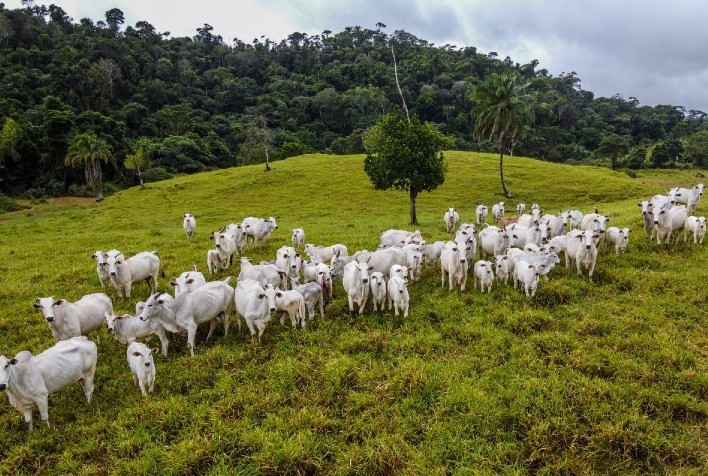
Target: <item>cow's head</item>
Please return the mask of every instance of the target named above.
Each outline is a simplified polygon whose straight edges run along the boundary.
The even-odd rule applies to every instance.
[[[116,255],[104,254],[105,260],[105,271],[111,276],[116,276],[121,268],[124,264],[125,258],[122,253]]]
[[[146,321],[159,315],[160,311],[164,305],[167,298],[172,296],[165,294],[161,294],[158,292],[154,292],[156,293],[151,294],[145,303],[140,314],[140,318],[142,321]],[[137,304],[136,306],[136,312],[137,310]]]
[[[55,300],[53,296],[50,297],[40,298],[39,297],[33,305],[34,308],[42,313],[47,323],[51,326],[55,322],[55,318],[56,310],[66,304],[66,300],[63,299]]]
[[[17,360],[13,358],[14,359],[8,359],[6,356],[2,355],[0,357],[0,391],[4,390],[8,390],[9,386],[9,376],[11,369],[11,367],[17,364]]]
[[[274,229],[278,229],[278,226],[276,221],[276,217],[272,217],[272,216],[265,221],[268,222]]]
[[[262,289],[257,296],[257,299],[264,300],[270,311],[272,313],[277,311],[277,304],[276,300],[278,297],[282,297],[281,291],[270,284],[262,285]],[[280,296],[277,295],[280,294]]]
[[[158,354],[159,349],[155,348],[149,349],[151,348],[144,347],[139,350],[134,350],[131,354],[132,358],[137,359],[139,364],[147,368],[150,368],[154,366],[153,356]]]

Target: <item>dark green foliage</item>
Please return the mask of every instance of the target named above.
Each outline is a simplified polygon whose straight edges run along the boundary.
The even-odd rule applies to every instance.
[[[667,140],[659,142],[655,145],[651,153],[651,162],[654,167],[659,168],[669,168],[674,167],[680,158],[681,150],[681,144],[678,140],[672,139],[667,139]]]
[[[610,159],[612,169],[616,169],[618,167],[620,158],[628,152],[629,148],[629,141],[624,137],[613,133],[605,136],[600,143],[596,152],[597,156],[608,158]]]
[[[704,130],[688,137],[683,143],[684,156],[695,165],[703,168],[708,167],[708,130]]]

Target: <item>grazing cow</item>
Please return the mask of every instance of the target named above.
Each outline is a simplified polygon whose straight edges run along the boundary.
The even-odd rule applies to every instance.
[[[514,271],[514,288],[517,289],[519,284],[523,285],[524,291],[527,297],[534,297],[537,290],[539,278],[539,273],[538,269],[541,265],[535,265],[521,259],[516,265]]]
[[[123,254],[113,255],[104,255],[105,262],[111,282],[115,288],[117,293],[120,298],[130,298],[132,285],[145,280],[151,292],[157,291],[160,262],[160,258],[155,250],[150,252],[142,252],[126,260]]]
[[[290,318],[292,328],[296,328],[299,322],[302,328],[306,328],[306,312],[305,301],[303,295],[293,290],[282,290],[276,289],[276,306],[277,310],[282,312],[280,322],[281,326],[285,326],[284,319],[287,314]]]
[[[303,228],[292,229],[292,246],[295,248],[300,248],[304,247],[305,243],[305,233]]]
[[[493,266],[490,261],[478,260],[474,266],[474,287],[476,288],[479,282],[480,291],[483,293],[486,287],[488,293],[491,293],[492,284],[494,279]]]
[[[328,297],[328,302],[333,299],[333,282],[330,267],[323,263],[318,263],[316,266],[316,277],[315,281],[322,289],[324,296]]]
[[[403,317],[408,317],[410,299],[407,287],[407,279],[397,276],[392,276],[388,281],[389,306],[394,309],[394,316],[399,316],[399,310],[403,313]]]
[[[381,250],[378,250],[367,255],[363,254],[359,257],[359,261],[367,261],[372,270],[373,271],[377,271],[387,275],[394,264],[397,264],[403,266],[407,266],[408,258],[406,252],[400,248],[392,248],[394,247]]]
[[[403,230],[390,229],[381,234],[380,243],[384,248],[389,247],[402,247],[408,244],[422,242],[421,232],[418,230],[411,232]]]
[[[518,203],[516,208],[518,216],[519,215],[525,214],[524,213],[526,207],[524,203]]]
[[[467,249],[470,245],[465,243],[459,244],[453,241],[446,243],[441,252],[441,282],[443,287],[445,285],[446,275],[448,279],[449,290],[452,291],[455,286],[460,286],[460,291],[465,290],[469,264],[467,256]]]
[[[237,279],[240,281],[244,279],[253,279],[264,285],[270,284],[274,287],[285,287],[284,281],[285,282],[287,275],[284,271],[278,269],[276,265],[268,263],[255,265],[251,264],[250,259],[242,256],[239,261],[241,269]]]
[[[481,250],[489,256],[494,256],[504,254],[509,247],[513,244],[511,235],[505,229],[501,229],[497,227],[492,226],[485,229],[480,232],[479,241]]]
[[[450,207],[444,214],[444,220],[446,227],[447,233],[453,233],[459,220],[459,215],[454,207]]]
[[[704,185],[701,183],[694,186],[690,189],[686,188],[674,188],[669,190],[669,196],[674,198],[676,203],[682,203],[687,205],[688,211],[690,214],[697,208],[703,193]]]
[[[154,364],[153,353],[157,353],[158,349],[150,349],[144,343],[133,342],[128,346],[126,354],[129,365],[132,373],[134,384],[139,386],[143,397],[147,397],[148,392],[153,393],[156,374],[156,370]]]
[[[237,250],[237,246],[234,238],[231,234],[215,231],[211,233],[210,239],[214,241],[215,247],[219,255],[219,259],[221,263],[221,269],[225,270],[230,268],[233,261],[233,256]]]
[[[334,256],[343,257],[348,256],[348,250],[346,246],[342,244],[337,244],[325,247],[320,247],[309,243],[305,245],[304,252],[312,259],[315,255],[319,256],[322,262],[326,262],[331,261]]]
[[[108,272],[108,267],[102,263],[106,262],[104,256],[116,255],[120,254],[120,251],[114,249],[104,253],[99,250],[94,253],[92,257],[97,263],[96,271],[100,281],[101,287],[105,289],[105,281],[110,281],[110,276]]]
[[[355,260],[345,265],[343,273],[343,286],[347,294],[350,313],[354,313],[354,303],[358,305],[359,315],[363,314],[369,292],[369,272],[373,270],[367,262],[361,262]]]
[[[588,230],[600,232],[601,236],[605,233],[607,224],[610,220],[610,218],[596,212],[585,215],[581,223],[581,230]]]
[[[582,277],[582,264],[588,269],[588,277],[592,279],[597,257],[597,241],[599,238],[599,230],[573,230],[566,235],[566,267],[569,267],[571,261],[576,261],[577,275]]]
[[[651,211],[650,203],[648,200],[644,200],[637,204],[641,208],[643,221],[643,226],[645,233],[645,238],[653,239],[654,231],[654,225],[652,216],[649,212]]]
[[[340,256],[336,256],[332,258],[330,265],[330,271],[332,279],[337,282],[341,282],[343,275],[343,269],[346,264],[355,258],[347,256],[344,257]]]
[[[499,220],[505,213],[505,202],[500,202],[495,204],[494,204],[492,208],[492,214],[496,222],[499,222]]]
[[[584,215],[580,211],[576,210],[567,210],[569,224],[571,229],[580,229]]]
[[[97,346],[82,335],[58,342],[54,346],[35,356],[28,351],[19,352],[13,359],[8,359],[5,355],[0,356],[0,389],[6,392],[10,404],[23,414],[31,432],[33,425],[32,412],[36,404],[42,419],[49,428],[48,407],[48,395],[56,392],[79,380],[83,380],[84,391],[87,401],[90,403],[94,388],[93,381],[97,360]]]
[[[109,334],[113,334],[118,341],[125,345],[130,345],[138,339],[149,339],[154,335],[158,336],[161,343],[161,350],[163,355],[167,356],[169,343],[165,329],[158,318],[146,321],[141,320],[138,316],[132,317],[127,314],[119,316],[112,313],[106,312],[104,315],[108,329]],[[143,311],[141,307],[140,313]]]
[[[178,278],[173,276],[173,280],[170,284],[175,288],[175,297],[184,292],[191,292],[207,283],[203,273],[196,271],[196,264],[193,271],[189,271],[183,272]]]
[[[496,276],[499,281],[503,281],[505,285],[508,283],[508,279],[512,277],[513,270],[515,265],[508,255],[498,255],[493,258],[495,258]]]
[[[60,341],[87,334],[94,331],[100,344],[100,329],[104,321],[104,312],[114,313],[111,300],[106,294],[96,293],[83,296],[79,301],[72,303],[64,299],[54,300],[54,296],[37,299],[33,306],[37,310],[41,311],[51,331],[53,337],[56,341]]]
[[[315,306],[318,305],[322,317],[326,316],[325,315],[323,292],[322,288],[316,283],[307,283],[293,288],[303,296],[309,317],[310,320],[314,319],[315,315]]]
[[[615,251],[617,255],[621,251],[625,251],[628,244],[629,235],[632,231],[628,228],[621,229],[617,227],[609,227],[606,231],[607,242],[608,246],[614,245]]]
[[[266,219],[251,217],[246,217],[242,223],[242,228],[247,237],[251,238],[253,246],[254,245],[268,242],[272,231],[278,228],[275,217],[270,217]]]
[[[228,284],[230,276],[223,281],[210,282],[189,293],[183,293],[174,299],[168,294],[153,293],[148,299],[140,316],[140,320],[159,319],[164,328],[171,332],[187,331],[187,338],[190,355],[194,355],[196,332],[199,324],[209,322],[210,326],[207,341],[211,338],[219,320],[224,324],[224,335],[227,335],[229,326],[229,318],[234,302],[234,289]]]
[[[476,223],[481,226],[486,220],[486,218],[488,214],[488,207],[485,205],[481,204],[477,206],[476,211]]]
[[[688,217],[688,210],[683,204],[669,209],[665,207],[654,206],[650,212],[653,219],[656,233],[657,242],[660,246],[662,238],[666,238],[666,243],[670,243],[671,237],[674,232],[680,232],[683,228],[685,222]]]
[[[183,227],[185,232],[188,237],[192,237],[195,231],[196,227],[196,221],[194,216],[189,213],[185,213],[183,217]]]
[[[700,217],[690,216],[685,220],[684,227],[684,242],[686,242],[689,234],[693,234],[694,240],[694,244],[703,244],[704,239],[706,232],[706,218],[702,216]]]
[[[259,282],[252,279],[245,279],[239,281],[235,291],[234,299],[236,310],[239,316],[244,319],[250,331],[252,340],[256,333],[254,326],[258,329],[258,339],[260,343],[263,333],[270,319],[271,314],[277,311],[276,297],[278,291],[271,285],[263,285]],[[239,319],[239,329],[242,327]]]
[[[379,310],[384,311],[387,303],[387,284],[385,275],[380,272],[373,272],[370,276],[370,290],[373,306],[375,312]]]
[[[315,256],[311,261],[303,261],[303,283],[315,282],[317,279],[317,266],[320,262],[319,257]]]
[[[285,272],[288,279],[286,282],[291,278],[299,277],[301,273],[302,263],[301,256],[293,247],[283,246],[277,250],[275,265],[278,270]],[[286,289],[285,284],[281,288]]]

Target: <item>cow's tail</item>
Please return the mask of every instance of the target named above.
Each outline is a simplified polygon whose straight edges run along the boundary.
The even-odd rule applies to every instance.
[[[305,306],[304,297],[300,299],[299,306],[299,312],[301,324],[301,327],[304,327],[306,322],[306,313]]]

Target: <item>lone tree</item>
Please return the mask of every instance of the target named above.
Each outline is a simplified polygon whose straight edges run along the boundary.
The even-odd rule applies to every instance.
[[[252,159],[260,155],[259,150],[262,150],[263,156],[265,163],[265,171],[268,172],[272,169],[269,164],[270,158],[270,153],[273,146],[273,132],[268,126],[266,117],[262,114],[254,117],[246,126],[246,140],[242,146],[240,151],[242,155]]]
[[[101,162],[106,163],[112,160],[112,151],[110,146],[103,140],[99,138],[93,133],[83,133],[74,137],[69,147],[65,161],[65,165],[74,167],[83,165],[85,175],[86,183],[91,186],[98,201],[103,201],[102,186],[102,179]]]
[[[629,152],[630,145],[627,139],[617,134],[613,133],[604,137],[601,141],[595,153],[600,157],[606,157],[610,159],[612,169],[616,169],[618,167],[620,158]]]
[[[427,122],[422,123],[416,114],[411,115],[410,122],[402,110],[397,107],[364,133],[363,142],[367,154],[364,165],[365,171],[376,189],[383,190],[392,188],[409,191],[410,201],[410,220],[412,225],[417,225],[416,200],[419,193],[434,190],[444,183],[447,170],[442,149],[450,143],[449,139]]]
[[[500,176],[503,190],[506,197],[511,198],[512,196],[507,187],[504,178],[503,163],[504,152],[506,148],[525,136],[527,124],[534,119],[532,97],[526,90],[528,83],[524,82],[518,73],[506,73],[502,75],[494,73],[474,90],[473,99],[476,104],[473,113],[475,120],[474,134],[478,140],[489,140],[495,143],[500,154]]]
[[[149,167],[149,157],[151,152],[152,144],[148,138],[143,137],[138,140],[135,145],[135,150],[133,154],[127,156],[124,162],[124,167],[128,170],[136,170],[139,180],[141,189],[144,189],[144,181],[141,172]]]

